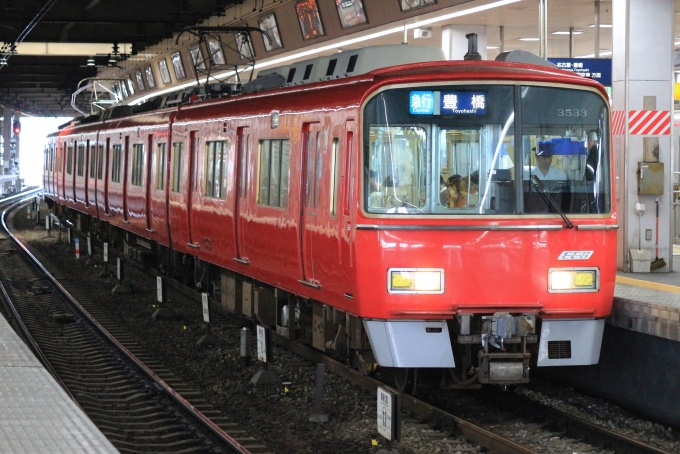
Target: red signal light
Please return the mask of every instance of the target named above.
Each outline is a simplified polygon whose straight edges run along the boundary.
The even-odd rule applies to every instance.
[[[21,130],[21,124],[19,120],[15,120],[13,124],[13,133],[16,137],[17,136],[20,134]]]

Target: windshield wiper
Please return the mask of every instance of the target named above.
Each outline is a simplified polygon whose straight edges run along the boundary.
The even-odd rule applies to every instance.
[[[573,228],[573,225],[564,212],[559,206],[549,192],[542,182],[536,175],[532,175],[531,180],[531,186],[536,189],[548,207],[553,209],[557,213],[561,216],[565,223],[567,228],[569,229]]]

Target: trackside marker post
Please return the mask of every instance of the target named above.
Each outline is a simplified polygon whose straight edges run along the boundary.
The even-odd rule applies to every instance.
[[[250,366],[250,349],[251,335],[249,327],[243,327],[240,333],[240,365],[242,369],[244,369]]]
[[[100,274],[99,273],[99,277],[106,278],[111,276],[112,274],[110,270],[108,268],[109,257],[108,248],[108,243],[104,241],[103,246],[103,258],[104,266]]]
[[[165,304],[165,296],[166,292],[165,287],[165,283],[164,279],[160,276],[157,276],[156,282],[157,284],[157,302],[161,304]]]
[[[75,251],[76,259],[80,259],[80,245],[79,238],[75,238]]]
[[[205,292],[201,293],[202,305],[202,312],[203,320],[207,325],[207,334],[201,336],[197,342],[197,345],[200,347],[208,345],[214,345],[219,343],[219,339],[215,336],[211,334],[210,315],[210,307],[209,294]]]
[[[397,392],[387,387],[378,387],[377,394],[377,420],[378,432],[384,437],[391,441],[401,441],[401,395]]]
[[[281,381],[274,371],[269,370],[269,363],[273,361],[271,342],[271,332],[270,328],[262,325],[257,325],[257,352],[258,360],[264,363],[263,368],[251,379],[250,383],[256,386],[267,386],[281,383]]]
[[[119,257],[117,257],[116,278],[117,276],[118,284],[112,289],[112,293],[117,294],[127,294],[131,292],[130,288],[123,284],[124,274],[124,261]]]
[[[328,422],[328,415],[322,412],[322,408],[323,396],[324,382],[325,364],[317,364],[315,376],[315,398],[313,410],[309,418],[310,422]]]

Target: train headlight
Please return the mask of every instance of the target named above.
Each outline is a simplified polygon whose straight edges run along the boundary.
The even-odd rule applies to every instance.
[[[549,268],[548,285],[549,293],[586,292],[595,292],[599,291],[599,268]]]
[[[399,293],[406,294],[423,293],[440,294],[444,292],[444,269],[410,268],[402,269],[390,268],[387,275],[388,284],[387,288],[389,293]]]

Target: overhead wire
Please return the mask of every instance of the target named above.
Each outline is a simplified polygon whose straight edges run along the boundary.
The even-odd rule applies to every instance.
[[[0,70],[7,65],[7,62],[11,56],[15,53],[17,48],[44,16],[54,5],[59,0],[49,0],[29,23],[12,43],[4,43],[0,51],[0,58],[3,60],[4,64],[0,64]]]

